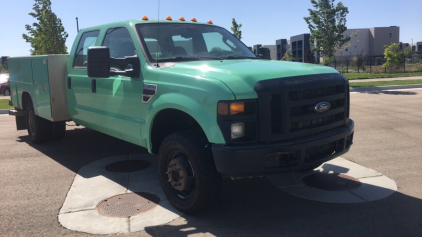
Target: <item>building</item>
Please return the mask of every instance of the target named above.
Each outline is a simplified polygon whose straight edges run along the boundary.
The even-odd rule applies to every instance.
[[[290,50],[294,57],[296,62],[308,62],[308,61],[305,56],[306,51],[312,52],[311,51],[312,49],[309,41],[310,35],[311,34],[300,34],[302,35],[298,35],[290,37]]]
[[[365,55],[369,55],[370,51],[369,44],[370,33],[371,35],[370,29],[366,28],[367,29],[363,28],[359,29],[348,29],[342,34],[346,37],[348,36],[350,37],[350,41],[343,45],[343,48],[336,51],[335,56],[337,61],[341,61],[350,60],[357,55],[361,53]]]
[[[263,59],[276,60],[276,45],[265,45],[257,44],[252,47],[252,52],[256,55],[257,55],[261,54]]]
[[[391,26],[389,27],[380,27],[357,29],[349,29],[344,32],[344,37],[349,36],[351,37],[350,41],[343,45],[343,50],[338,50],[335,55],[337,61],[345,60],[349,60],[361,53],[366,57],[374,58],[377,57],[384,57],[385,46],[395,43],[400,44],[399,37],[400,28],[396,26]]]
[[[278,39],[280,40],[276,40],[276,60],[281,60],[284,56],[287,51],[288,49],[289,51],[289,45],[287,39]]]
[[[418,54],[422,54],[422,41],[420,42],[416,42],[416,53]]]
[[[273,60],[277,60],[277,54],[276,45],[263,45],[262,48],[268,48],[270,52],[270,59]]]
[[[408,47],[410,47],[410,44],[408,43],[404,43],[400,42],[399,45],[400,45],[400,49],[403,51]]]
[[[0,63],[3,67],[4,65],[4,63],[8,60],[9,56],[1,56],[0,59]]]

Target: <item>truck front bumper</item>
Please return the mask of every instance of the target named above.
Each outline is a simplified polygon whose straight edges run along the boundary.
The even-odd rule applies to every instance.
[[[350,148],[353,142],[354,122],[350,119],[349,122],[341,127],[322,133],[312,136],[277,143],[265,144],[242,145],[236,146],[213,145],[212,149],[217,171],[223,175],[236,177],[255,176],[266,175],[296,171],[300,171],[319,166],[322,163],[335,158],[347,152]]]

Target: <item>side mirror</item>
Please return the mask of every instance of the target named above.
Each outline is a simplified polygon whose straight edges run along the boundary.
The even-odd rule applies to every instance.
[[[110,77],[110,51],[108,47],[102,46],[97,46],[93,47],[89,47],[88,50],[88,60],[87,71],[88,77],[99,78],[106,78]]]
[[[89,47],[88,50],[88,66],[87,64],[88,77],[97,78],[107,78],[116,75],[120,75],[129,77],[134,78],[138,78],[140,75],[140,61],[138,56],[130,56],[123,58],[110,58],[110,51],[108,47],[102,46],[97,46],[93,47]],[[110,64],[111,62],[132,64],[132,69],[128,69],[124,71],[110,71]]]

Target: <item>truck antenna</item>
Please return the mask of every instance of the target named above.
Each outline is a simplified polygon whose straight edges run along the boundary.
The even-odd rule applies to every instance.
[[[77,28],[77,32],[79,32],[78,19],[78,17],[74,18],[76,19]]]
[[[155,60],[156,58],[156,66],[159,67],[160,67],[159,65],[158,58],[159,40],[160,40],[159,35],[159,29],[160,25],[159,22],[160,6],[160,0],[158,0],[158,19],[157,28],[158,34],[157,38],[156,53]]]

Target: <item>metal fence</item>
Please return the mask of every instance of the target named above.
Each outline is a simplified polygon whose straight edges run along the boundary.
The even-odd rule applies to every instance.
[[[400,63],[396,65],[389,68],[382,66],[386,61],[386,59],[379,57],[374,58],[369,58],[361,60],[357,59],[340,60],[332,61],[328,66],[332,67],[344,74],[345,73],[403,73],[418,72],[422,72],[422,59],[418,58],[403,58]]]

